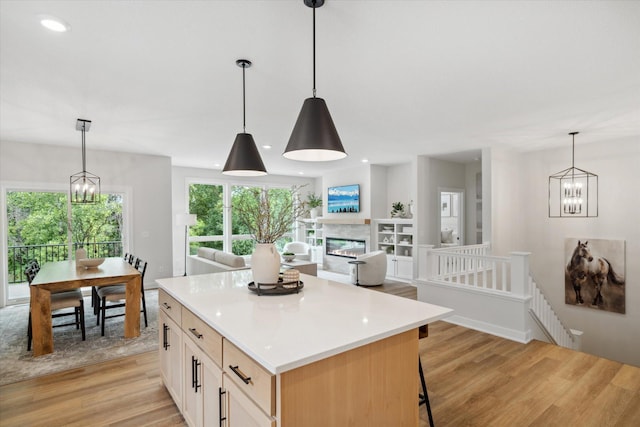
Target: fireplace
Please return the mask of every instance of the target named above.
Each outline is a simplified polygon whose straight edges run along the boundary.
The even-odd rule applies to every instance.
[[[365,240],[361,240],[342,238],[326,237],[326,254],[330,255],[355,259],[359,255],[365,254],[366,246]]]

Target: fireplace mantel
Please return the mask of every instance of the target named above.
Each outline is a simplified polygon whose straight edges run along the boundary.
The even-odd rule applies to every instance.
[[[365,218],[318,218],[316,222],[323,224],[349,225],[366,225],[371,223],[371,219]]]

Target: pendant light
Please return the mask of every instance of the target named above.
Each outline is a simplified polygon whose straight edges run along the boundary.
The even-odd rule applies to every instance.
[[[237,134],[234,142],[222,172],[223,174],[237,176],[261,176],[268,175],[252,135],[245,132],[246,118],[245,95],[245,69],[250,67],[252,63],[248,60],[244,59],[237,59],[236,64],[242,68],[243,82],[243,132]]]
[[[328,161],[341,159],[347,156],[324,99],[316,97],[315,22],[315,9],[324,5],[324,0],[304,0],[304,4],[313,9],[313,97],[305,99],[283,156],[288,159],[304,161]]]
[[[576,167],[574,162],[575,152],[575,135],[580,132],[570,132],[572,139],[572,166],[555,174],[549,176],[549,217],[598,217],[598,176],[592,173]]]
[[[100,198],[100,178],[96,175],[90,173],[86,171],[86,146],[85,133],[89,131],[91,124],[91,120],[77,119],[76,130],[82,131],[82,171],[70,176],[70,193],[71,203],[89,204],[98,202]]]

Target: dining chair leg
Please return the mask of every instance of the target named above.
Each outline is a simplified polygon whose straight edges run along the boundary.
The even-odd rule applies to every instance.
[[[27,351],[31,351],[32,337],[32,326],[31,311],[29,310],[28,329],[27,333],[28,336]]]
[[[145,295],[143,290],[142,292],[142,299],[143,313],[144,317],[145,327],[148,327],[147,315],[146,304]]]
[[[106,305],[106,297],[101,298],[101,322],[102,320],[101,329],[101,336],[105,336],[105,325]]]
[[[80,300],[80,326],[82,334],[82,341],[85,341],[86,339],[85,321],[84,314],[84,300]]]

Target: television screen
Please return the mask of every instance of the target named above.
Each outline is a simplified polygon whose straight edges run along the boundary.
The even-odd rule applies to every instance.
[[[328,194],[327,213],[355,213],[360,212],[360,193],[358,184],[352,185],[328,187]]]

